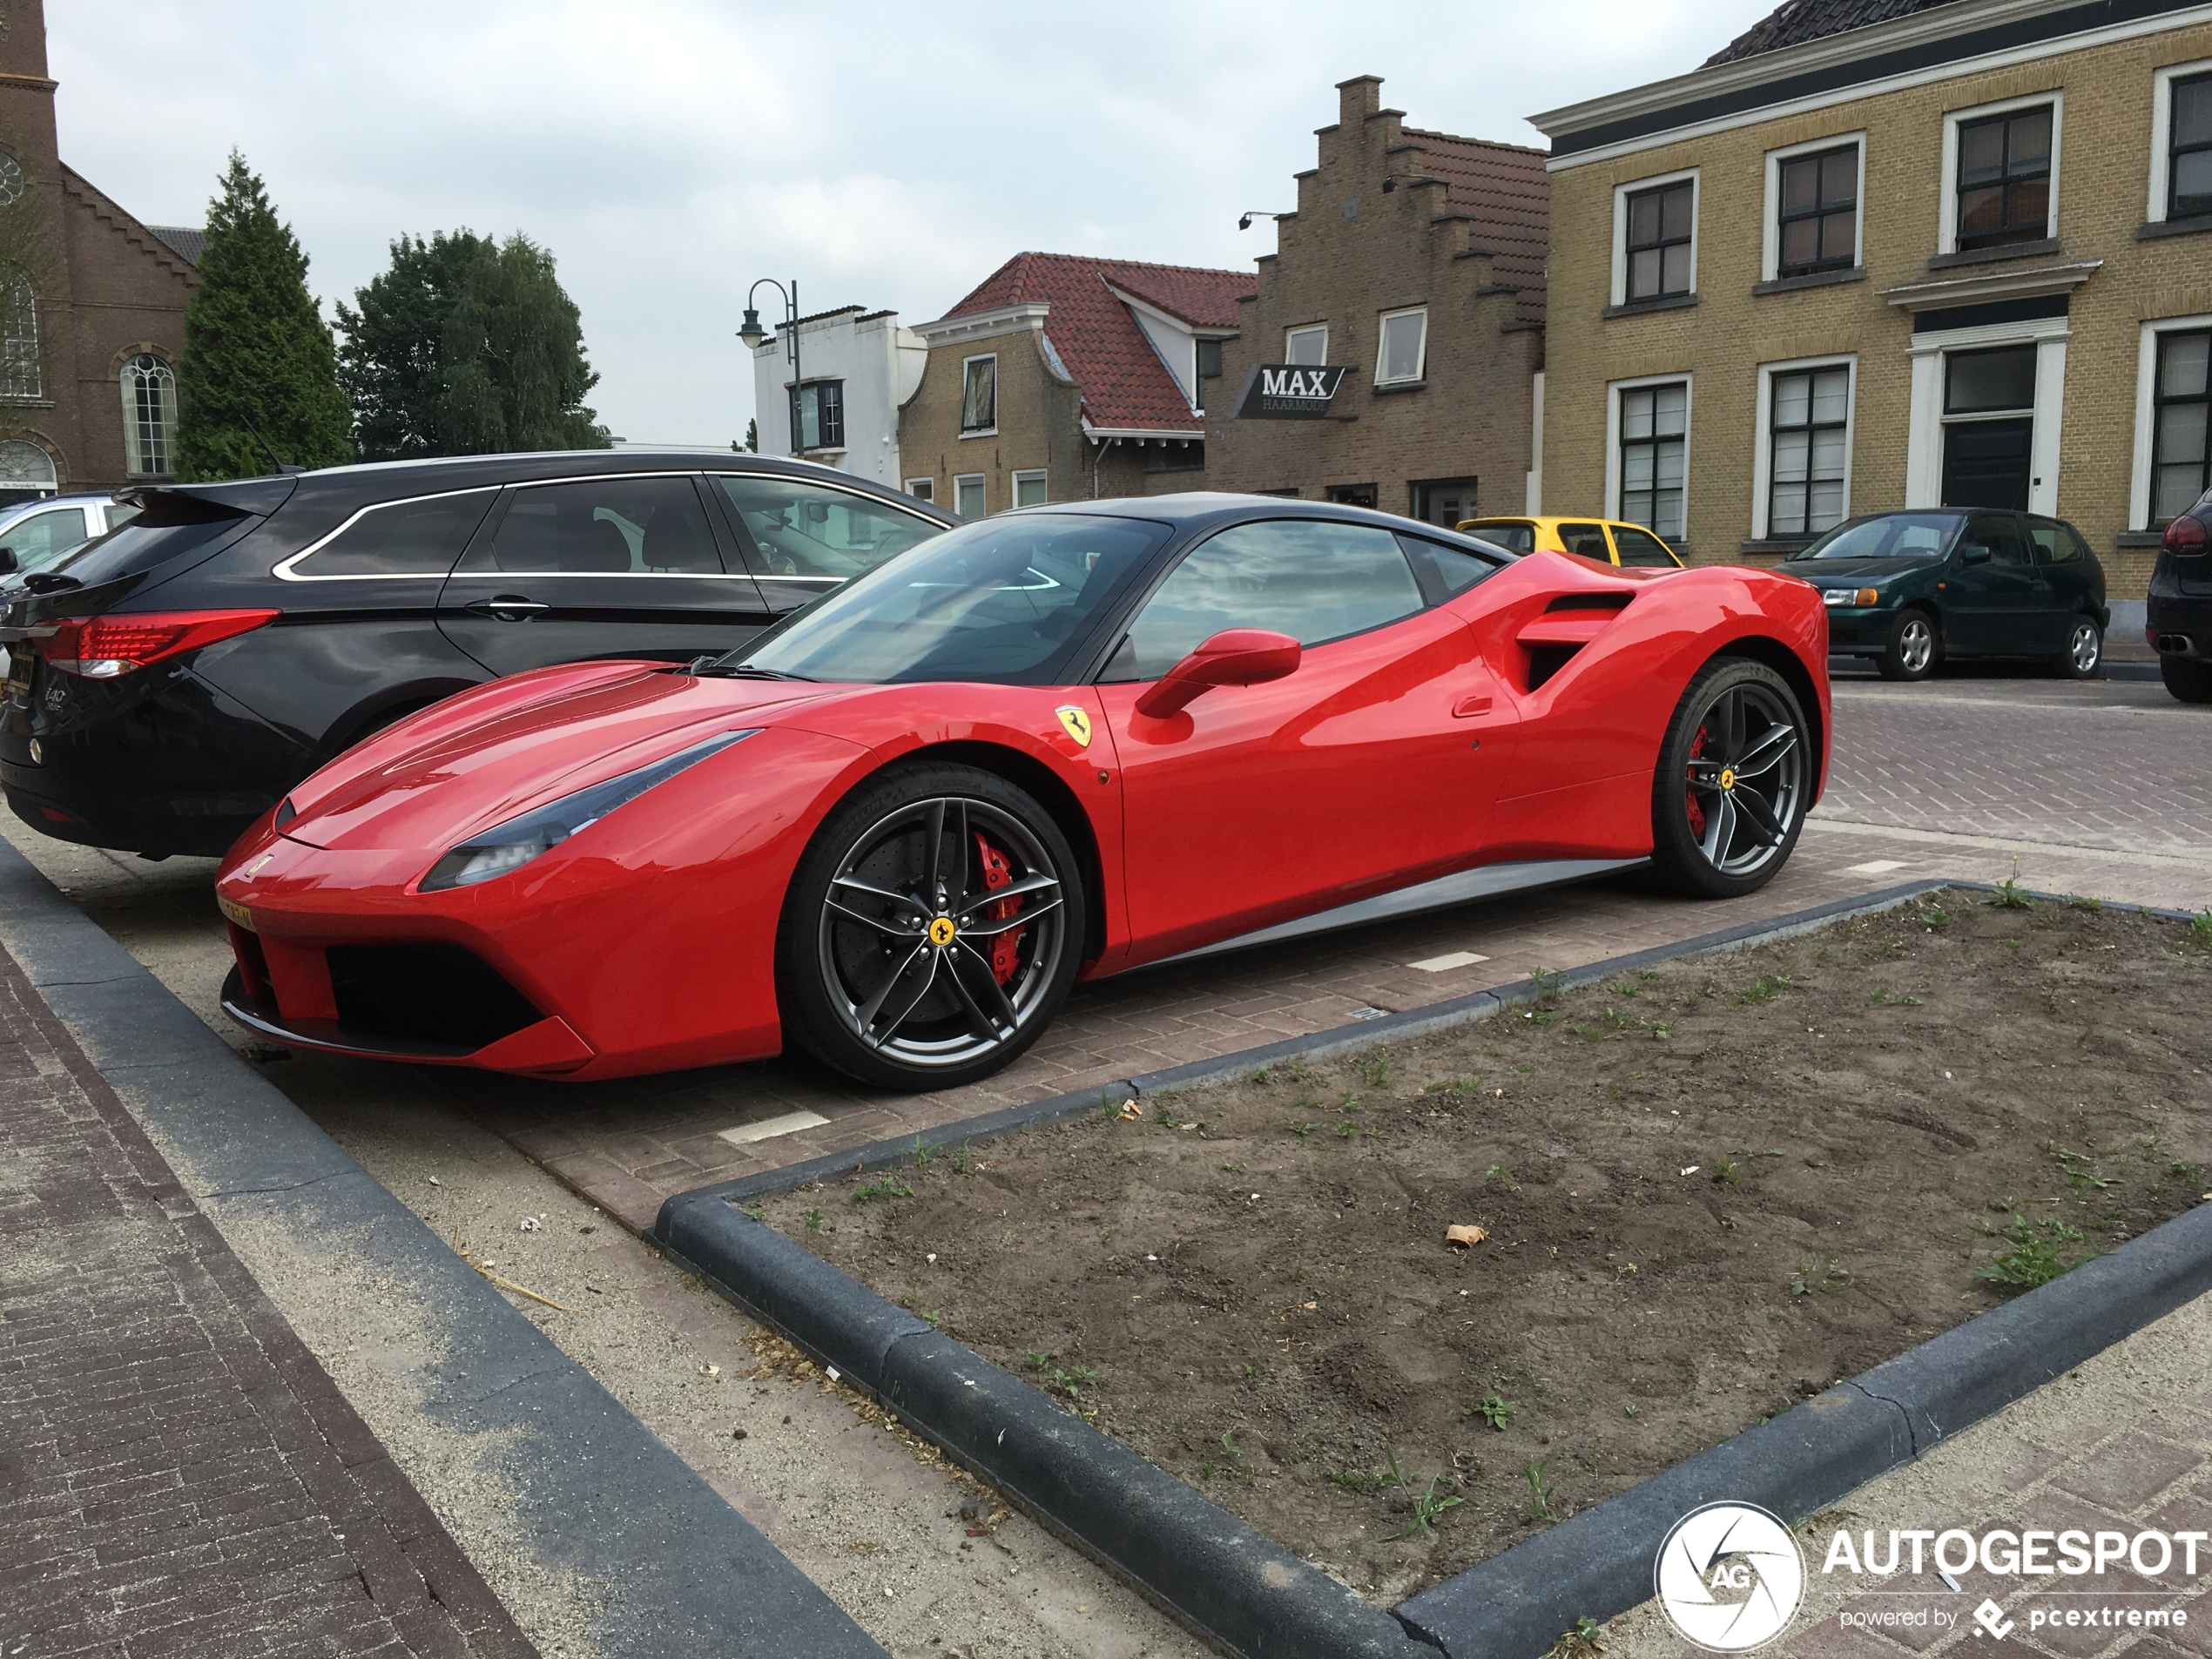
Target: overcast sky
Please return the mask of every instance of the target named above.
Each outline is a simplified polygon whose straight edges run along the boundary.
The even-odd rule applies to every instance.
[[[602,381],[590,400],[615,433],[634,439],[722,443],[742,434],[752,407],[751,373],[733,334],[753,277],[797,278],[807,313],[851,302],[934,319],[1015,252],[1032,249],[1241,268],[1274,246],[1268,220],[1238,233],[1239,211],[1293,206],[1292,173],[1315,165],[1313,129],[1336,118],[1335,81],[1372,72],[1414,126],[1540,145],[1526,115],[1689,70],[1771,7],[1769,0],[1559,0],[1414,4],[1389,0],[1126,0],[1118,4],[748,3],[746,0],[45,0],[63,157],[145,222],[199,225],[227,151],[241,149],[304,245],[325,311],[382,268],[395,235],[455,228],[527,234],[554,250]]]

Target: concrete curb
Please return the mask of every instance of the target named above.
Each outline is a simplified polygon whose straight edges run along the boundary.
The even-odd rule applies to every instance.
[[[34,986],[132,1112],[175,1153],[179,1175],[204,1211],[277,1230],[301,1261],[342,1258],[348,1273],[366,1266],[407,1299],[428,1335],[419,1377],[428,1414],[462,1439],[514,1493],[512,1520],[543,1570],[590,1581],[605,1600],[593,1637],[607,1659],[653,1659],[675,1651],[884,1659],[883,1650],[693,1471],[105,934],[53,888],[14,848],[0,841],[0,935]]]
[[[1898,1357],[1400,1603],[1393,1611],[1410,1630],[1454,1659],[1498,1659],[1541,1654],[1581,1617],[1607,1620],[1650,1598],[1655,1554],[1668,1528],[1698,1505],[1724,1499],[1757,1503],[1793,1523],[1932,1448],[2212,1287],[2212,1204],[2202,1204],[2111,1252]]]

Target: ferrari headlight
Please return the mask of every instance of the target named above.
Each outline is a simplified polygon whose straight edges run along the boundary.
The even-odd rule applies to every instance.
[[[420,883],[420,891],[439,891],[480,884],[521,867],[622,806],[701,761],[758,732],[756,728],[723,732],[649,765],[577,792],[487,830],[445,853]]]

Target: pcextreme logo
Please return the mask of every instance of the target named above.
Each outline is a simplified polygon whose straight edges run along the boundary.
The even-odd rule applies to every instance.
[[[1701,1649],[1721,1653],[1744,1653],[1779,1636],[1800,1605],[1805,1581],[1805,1562],[1790,1528],[1771,1513],[1755,1506],[1723,1501],[1696,1509],[1676,1524],[1661,1545],[1655,1568],[1655,1594],[1677,1633]]]

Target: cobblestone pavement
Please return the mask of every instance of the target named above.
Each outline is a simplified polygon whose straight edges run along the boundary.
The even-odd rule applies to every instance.
[[[154,1149],[11,961],[0,953],[0,1653],[32,1659],[170,1656],[529,1656],[533,1650],[437,1521],[180,1186]]]
[[[2155,683],[2053,681],[1993,674],[1904,685],[1838,675],[1832,785],[1786,870],[1762,892],[1740,900],[1700,904],[1651,895],[1625,878],[1527,894],[1188,965],[1142,971],[1082,988],[1035,1049],[1001,1076],[961,1090],[903,1097],[862,1091],[799,1058],[585,1086],[348,1062],[289,1061],[268,1072],[313,1114],[316,1083],[330,1066],[381,1071],[391,1092],[466,1112],[634,1228],[648,1226],[666,1195],[742,1174],[932,1130],[981,1112],[1346,1023],[1365,1008],[1398,1012],[1549,969],[1571,967],[1923,878],[2019,880],[2029,888],[2193,909],[2212,907],[2212,711],[2176,704]],[[201,860],[153,867],[54,842],[11,824],[14,841],[226,1035],[246,1043],[215,1006],[228,958]],[[743,1140],[745,1126],[806,1113],[824,1122],[761,1140]]]

